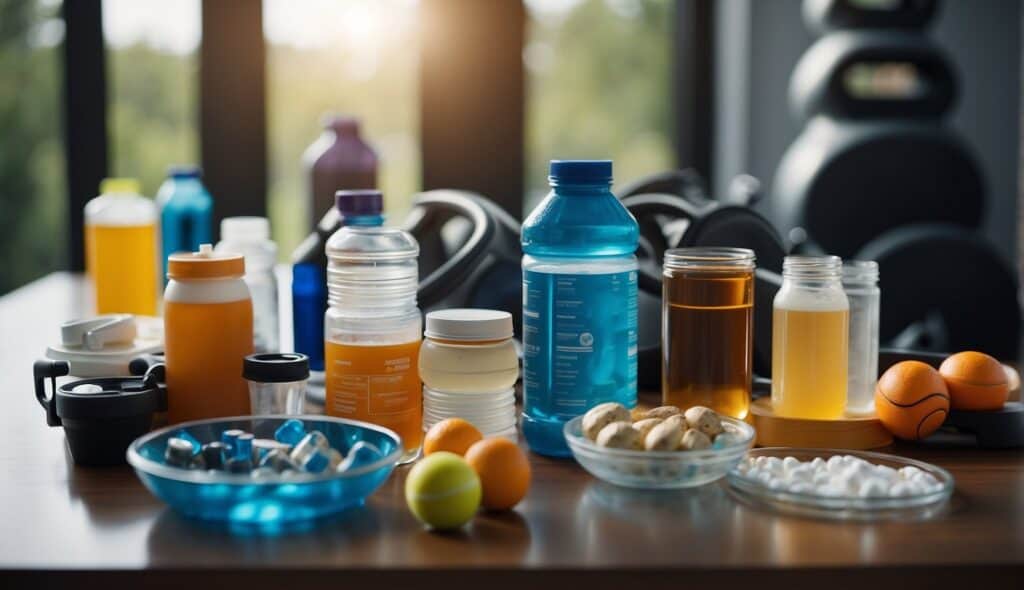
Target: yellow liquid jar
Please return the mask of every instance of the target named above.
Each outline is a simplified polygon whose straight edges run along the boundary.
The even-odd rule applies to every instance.
[[[121,313],[156,316],[159,284],[156,221],[157,217],[155,202],[138,194],[140,185],[133,179],[111,178],[100,184],[101,195],[89,201],[84,209],[84,227],[86,273],[91,283],[96,314]]]
[[[772,403],[774,414],[785,417],[811,419],[838,419],[843,417],[847,398],[849,305],[841,283],[842,260],[834,256],[787,256],[784,262],[782,287],[774,299],[772,363]]]

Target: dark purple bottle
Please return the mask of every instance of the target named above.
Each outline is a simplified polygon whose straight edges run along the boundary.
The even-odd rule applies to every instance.
[[[303,157],[304,163],[309,170],[311,193],[309,197],[310,230],[315,228],[320,220],[334,205],[335,191],[346,189],[376,189],[378,160],[372,148],[360,138],[358,119],[348,116],[328,115],[323,118],[323,131],[319,138],[307,149]]]

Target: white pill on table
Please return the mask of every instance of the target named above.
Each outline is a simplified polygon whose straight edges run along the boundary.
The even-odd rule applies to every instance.
[[[826,460],[826,466],[829,472],[837,473],[843,469],[844,464],[841,456],[835,455]]]
[[[889,487],[885,481],[879,478],[869,478],[862,483],[857,494],[863,498],[871,498],[888,496],[889,491]]]
[[[818,470],[824,469],[826,465],[826,461],[820,457],[816,457],[809,462],[809,464],[813,469]]]
[[[801,463],[797,458],[790,456],[786,456],[782,461],[782,465],[785,470],[788,471],[800,465]]]
[[[778,472],[782,471],[782,460],[777,457],[768,457],[764,464],[764,468],[769,470],[773,472]]]
[[[914,476],[918,474],[925,473],[917,467],[911,466],[900,468],[899,472],[901,476],[905,479],[910,479]]]

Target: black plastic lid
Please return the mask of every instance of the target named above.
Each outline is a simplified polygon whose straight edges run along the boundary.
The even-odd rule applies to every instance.
[[[244,360],[243,371],[243,377],[247,380],[256,382],[271,383],[293,382],[309,379],[309,360],[307,355],[299,353],[261,353],[247,356]]]
[[[95,419],[116,418],[148,414],[161,410],[161,394],[159,385],[146,383],[139,378],[112,377],[114,378],[97,378],[80,380],[60,385],[56,394],[56,413],[63,419]]]

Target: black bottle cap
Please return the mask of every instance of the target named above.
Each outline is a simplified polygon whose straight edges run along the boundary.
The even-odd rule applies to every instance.
[[[246,380],[265,383],[277,383],[301,381],[309,378],[309,357],[300,353],[261,353],[247,356],[244,360],[243,371],[243,376]]]

